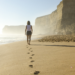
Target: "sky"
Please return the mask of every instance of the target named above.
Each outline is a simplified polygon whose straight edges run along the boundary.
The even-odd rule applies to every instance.
[[[27,21],[29,20],[31,23],[31,25],[35,25],[35,19],[38,17],[43,16],[49,14],[50,14],[57,9],[57,5],[63,0],[0,0],[0,32],[1,34],[2,28],[6,25],[10,25],[8,26],[15,25],[13,26],[20,25],[26,25]]]

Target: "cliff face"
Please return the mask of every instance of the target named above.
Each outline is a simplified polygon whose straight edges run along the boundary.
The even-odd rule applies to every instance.
[[[63,4],[62,15],[62,20],[61,24],[64,25],[65,24],[66,25],[70,25],[75,22],[75,0],[63,0]]]
[[[60,29],[61,29],[65,32],[67,33],[65,34],[75,34],[75,0],[63,0],[63,4],[62,15],[61,25]]]
[[[17,35],[21,34],[19,35],[23,34],[24,36],[25,32],[25,26],[23,25],[19,26],[5,26],[2,31],[3,34],[9,34],[13,35],[11,34],[15,35],[13,34],[19,34]]]
[[[48,33],[53,34],[54,32],[55,26],[57,22],[57,10],[55,11],[51,14],[40,17],[36,18],[35,23],[35,30],[37,27],[37,32],[35,31],[37,33],[44,34]],[[50,33],[50,31],[51,31],[51,32]]]
[[[57,5],[57,10],[55,11],[51,14],[44,16],[36,18],[35,23],[35,27],[37,27],[38,31],[37,33],[41,33],[42,34],[44,32],[48,34],[70,34],[75,33],[75,0],[63,0],[63,2],[62,0],[58,6]]]

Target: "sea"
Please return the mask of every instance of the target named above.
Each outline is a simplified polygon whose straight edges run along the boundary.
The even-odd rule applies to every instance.
[[[0,45],[5,44],[11,43],[19,41],[23,41],[27,40],[27,39],[26,35],[0,35]],[[38,37],[35,35],[33,35],[31,39],[33,40],[40,39],[40,37]]]
[[[14,42],[26,40],[26,36],[22,35],[0,35],[0,46],[2,44],[6,44]]]

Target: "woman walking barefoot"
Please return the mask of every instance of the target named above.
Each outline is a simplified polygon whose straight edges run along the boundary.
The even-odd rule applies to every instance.
[[[30,21],[27,21],[27,24],[25,29],[25,33],[27,36],[27,42],[30,46],[31,36],[33,31],[32,26],[31,24],[30,26]]]

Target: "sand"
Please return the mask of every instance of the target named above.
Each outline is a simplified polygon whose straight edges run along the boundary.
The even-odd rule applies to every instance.
[[[0,75],[75,75],[75,43],[73,42],[53,42],[55,43],[49,42],[41,42],[35,41],[31,42],[31,45],[27,45],[26,41],[20,41],[22,42],[17,42],[9,44],[4,45],[0,45]]]

